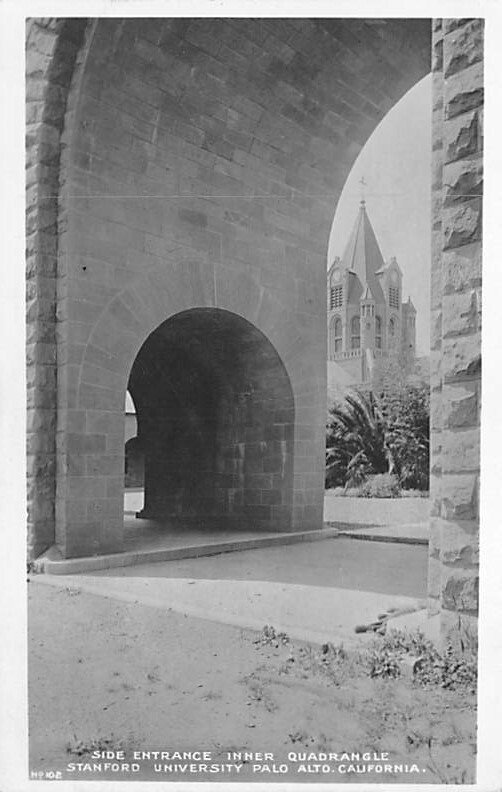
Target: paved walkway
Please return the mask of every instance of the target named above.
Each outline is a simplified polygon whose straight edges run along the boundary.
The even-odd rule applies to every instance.
[[[118,600],[160,608],[221,623],[260,631],[267,623],[297,639],[320,643],[328,641],[350,644],[357,641],[356,626],[370,624],[386,613],[415,613],[422,607],[426,593],[427,553],[426,548],[355,540],[338,536],[321,542],[296,544],[287,548],[280,546],[222,554],[216,556],[184,559],[111,569],[77,575],[39,575],[36,582],[71,590],[76,589]]]
[[[56,577],[45,575],[37,579],[39,583],[65,588],[76,589],[122,601],[170,610],[216,622],[238,626],[259,631],[267,624],[297,639],[318,643],[331,642],[349,644],[358,642],[360,638],[355,632],[356,625],[374,622],[380,614],[390,611],[403,613],[416,611],[422,603],[413,598],[344,589],[297,585],[258,581],[169,579],[164,578],[78,575]]]
[[[192,580],[222,580],[257,581],[306,586],[372,591],[376,593],[419,598],[425,598],[427,591],[427,548],[392,542],[355,541],[351,538],[337,536],[323,541],[297,543],[286,546],[279,545],[216,555],[186,558],[173,561],[146,563],[136,566],[110,569],[92,573],[93,575],[108,576],[182,578]]]

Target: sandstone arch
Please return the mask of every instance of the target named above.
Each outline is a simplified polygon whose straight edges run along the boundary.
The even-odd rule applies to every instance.
[[[76,493],[88,486],[89,471],[70,452],[72,437],[91,449],[93,440],[82,399],[96,399],[100,368],[112,380],[113,357],[122,358],[120,343],[109,349],[107,333],[135,314],[137,343],[142,341],[149,311],[163,322],[188,290],[202,289],[201,301],[186,308],[214,305],[245,316],[274,344],[291,376],[296,412],[295,459],[295,497],[293,519],[311,528],[321,523],[325,394],[325,256],[333,212],[347,174],[362,145],[387,110],[431,68],[431,20],[107,19],[91,20],[33,20],[28,25],[28,455],[29,555],[36,556],[55,540],[66,555],[88,553],[88,546],[67,547],[67,526],[94,520],[100,510],[77,503]],[[434,160],[433,389],[443,415],[457,411],[457,401],[478,399],[479,326],[472,318],[472,290],[478,288],[481,183],[482,23],[478,20],[434,20],[432,38],[435,115]],[[430,587],[434,604],[443,599],[448,610],[475,613],[474,569],[451,572],[448,557],[441,553],[442,520],[462,522],[453,532],[459,543],[475,531],[478,517],[470,459],[464,487],[462,461],[450,466],[460,439],[444,418],[434,425],[434,549]],[[466,406],[467,422],[478,439],[478,414]],[[467,321],[459,322],[456,301],[465,299]],[[93,348],[109,356],[102,366],[90,357]],[[144,307],[140,291],[150,282],[149,304]],[[114,381],[125,389],[125,372],[119,367]],[[102,552],[110,537],[103,536],[92,552]],[[162,314],[165,291],[172,307]]]

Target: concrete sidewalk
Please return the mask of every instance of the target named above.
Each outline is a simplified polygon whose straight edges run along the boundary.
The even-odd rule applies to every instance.
[[[360,643],[362,637],[354,632],[357,625],[373,623],[383,614],[391,612],[395,614],[413,613],[423,608],[423,601],[408,597],[363,591],[260,581],[228,580],[204,580],[78,575],[60,576],[42,575],[31,579],[35,585],[48,585],[66,589],[85,591],[112,599],[155,607],[205,619],[211,621],[259,631],[266,625],[271,625],[278,631],[283,631],[293,638],[315,643],[333,642],[348,645]]]

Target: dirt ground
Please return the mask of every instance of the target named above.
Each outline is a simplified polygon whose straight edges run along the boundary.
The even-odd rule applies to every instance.
[[[29,697],[30,769],[40,776],[78,779],[222,781],[369,782],[473,783],[475,779],[475,694],[414,687],[410,679],[373,679],[353,673],[349,662],[335,675],[323,674],[311,661],[312,649],[295,642],[278,646],[259,640],[259,634],[142,605],[132,605],[68,588],[60,589],[38,584],[35,576],[29,586]],[[138,772],[131,770],[135,751],[210,752],[205,762],[168,756],[137,761]],[[359,760],[342,756],[343,752],[371,752],[374,756]],[[93,760],[91,751],[109,750],[113,756]],[[243,751],[255,753],[245,761],[227,754]],[[273,759],[255,755],[265,752],[273,754]],[[322,753],[337,754],[325,761]]]

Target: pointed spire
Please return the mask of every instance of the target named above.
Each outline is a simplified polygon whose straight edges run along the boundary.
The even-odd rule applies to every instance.
[[[358,215],[342,259],[342,265],[344,269],[354,270],[363,288],[368,285],[376,302],[380,303],[384,302],[384,295],[376,273],[385,266],[381,251],[366,210],[365,202],[361,201]]]

